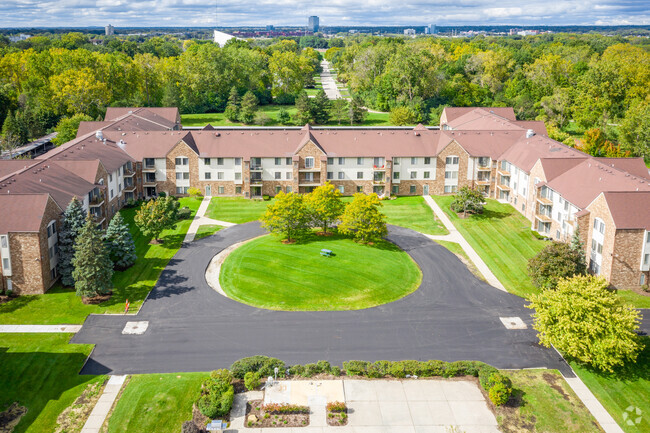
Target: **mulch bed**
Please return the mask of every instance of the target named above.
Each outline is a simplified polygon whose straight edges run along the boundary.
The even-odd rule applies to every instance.
[[[92,304],[92,305],[101,303],[107,301],[111,298],[112,294],[112,292],[109,293],[104,295],[100,295],[93,297],[82,297],[82,302],[87,305]]]
[[[9,296],[5,295],[0,295],[0,304],[2,304],[10,301],[16,298],[18,296],[14,295]]]
[[[17,402],[13,402],[4,412],[0,412],[0,433],[11,433],[22,417],[27,412],[27,408],[23,406],[20,406]]]
[[[263,404],[263,400],[252,400],[247,403],[245,425],[247,427],[255,428],[280,427],[304,427],[309,425],[309,414],[289,414],[277,415],[265,414],[262,408]]]
[[[330,426],[344,426],[348,424],[348,419],[347,410],[341,412],[327,411],[327,424]]]

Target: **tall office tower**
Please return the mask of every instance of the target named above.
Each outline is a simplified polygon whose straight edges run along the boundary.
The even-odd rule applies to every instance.
[[[308,30],[315,33],[319,30],[319,17],[317,16],[310,16],[308,19]]]

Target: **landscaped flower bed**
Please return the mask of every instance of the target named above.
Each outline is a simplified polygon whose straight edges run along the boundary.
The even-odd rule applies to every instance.
[[[270,404],[264,405],[262,400],[252,400],[247,403],[245,427],[253,428],[276,427],[304,427],[309,425],[309,408],[305,406],[285,404]]]
[[[337,401],[328,403],[326,407],[327,411],[327,424],[331,426],[342,426],[347,425],[348,419],[347,408],[344,402],[339,402]]]

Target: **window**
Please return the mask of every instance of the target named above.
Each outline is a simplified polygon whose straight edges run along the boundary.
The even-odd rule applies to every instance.
[[[211,180],[211,174],[210,172],[206,172],[205,175],[205,180]]]
[[[411,165],[416,165],[417,163],[417,159],[419,158],[415,157],[411,157]]]
[[[184,157],[176,157],[175,160],[175,165],[179,166],[183,166],[188,165],[188,158]]]
[[[400,172],[394,172],[393,175],[393,179],[395,180],[399,180],[400,178]]]
[[[114,196],[114,190],[112,189],[110,189],[110,198],[112,199]]]
[[[155,160],[152,158],[146,158],[145,157],[144,162],[145,167],[153,167],[155,164]]]
[[[327,164],[329,165],[333,165],[334,163],[334,158],[328,157],[327,160]]]
[[[241,194],[242,190],[242,187],[240,186],[236,186],[235,189],[235,193],[237,194]]]
[[[122,190],[122,185],[118,183],[118,192],[121,192]]]
[[[416,187],[415,185],[411,185],[409,190],[410,194],[416,194]]]
[[[339,192],[342,194],[343,194],[345,190],[343,185],[339,185],[338,188]]]
[[[190,173],[188,172],[184,172],[183,175],[183,179],[185,180],[189,180],[190,176]]]
[[[363,179],[363,173],[362,171],[358,171],[357,174],[357,179]]]
[[[485,157],[479,157],[478,159],[478,163],[479,167],[488,167],[489,163],[489,158]]]
[[[9,268],[9,260],[8,258],[4,258],[2,259],[3,267],[4,269],[8,270]]]
[[[224,165],[224,158],[217,158],[217,165]]]
[[[56,232],[56,222],[52,220],[47,227],[47,232],[48,238],[55,234]],[[6,248],[6,239],[3,235],[2,240],[2,248]]]
[[[522,203],[521,208],[522,212],[525,212],[526,207],[525,203]]]
[[[291,180],[292,178],[292,173],[290,172],[286,172],[285,175],[287,176],[285,176],[287,180]]]
[[[242,161],[242,159],[240,158],[235,158],[235,165],[237,166],[241,165]]]
[[[425,157],[424,159],[424,163],[425,165],[429,165],[431,162],[431,158],[429,157]]]
[[[286,158],[285,159],[285,164],[288,165],[292,165],[292,158],[288,157]]]
[[[457,165],[459,162],[459,157],[455,156],[448,156],[445,161],[447,165]]]
[[[291,193],[292,191],[292,186],[286,186],[286,193]]]
[[[235,180],[241,180],[241,174],[240,172],[236,172],[235,175]]]
[[[177,180],[181,180],[182,178],[183,173],[179,172],[176,173],[176,178]]]
[[[112,182],[113,178],[112,180],[112,174],[109,174],[109,182]]]
[[[645,285],[645,274],[641,274],[640,279],[639,285]]]
[[[189,187],[176,187],[176,193],[179,194],[187,194]]]
[[[392,194],[397,195],[399,192],[399,186],[397,185],[393,185],[392,188]]]
[[[314,167],[314,158],[312,157],[306,157],[305,160],[305,168],[309,169]]]
[[[281,180],[281,174],[283,173],[279,172],[275,172],[274,174],[275,180]]]
[[[310,173],[305,173],[305,181],[308,182],[313,182],[314,178],[314,173],[308,172]]]
[[[204,164],[209,166],[210,164],[211,166],[211,159],[209,158],[204,158]]]
[[[327,172],[327,178],[328,180],[332,180],[333,178],[333,172]]]
[[[277,194],[281,192],[282,190],[281,186],[276,186],[275,189],[275,194]]]
[[[338,178],[339,180],[343,180],[345,177],[345,176],[344,172],[338,172]]]
[[[410,173],[410,178],[412,179],[416,179],[417,175],[417,172],[413,171],[411,172]]]
[[[363,186],[359,185],[358,185],[356,189],[358,193],[363,193]]]
[[[650,264],[650,254],[646,254],[645,253],[643,262],[644,266],[648,266],[646,265]]]
[[[223,180],[224,178],[224,172],[217,172],[217,179],[219,180]]]
[[[276,157],[274,160],[276,166],[281,165],[282,163],[282,158]]]
[[[340,165],[344,165],[345,161],[345,158],[341,157],[339,157],[338,160],[338,164]]]
[[[393,158],[393,161],[394,165],[399,165],[400,163],[400,158]]]
[[[456,171],[446,171],[445,174],[445,179],[457,179],[458,177],[458,172]]]
[[[219,186],[218,189],[218,194],[224,194],[224,186]]]
[[[52,259],[54,256],[54,249],[53,247],[49,247],[48,251],[49,259]]]
[[[447,193],[456,193],[457,191],[457,185],[446,185],[444,188],[444,192]]]
[[[358,157],[357,160],[357,165],[362,165],[364,162],[364,158],[362,157]]]
[[[429,179],[430,177],[430,172],[428,171],[424,171],[423,177],[425,178],[423,179]]]

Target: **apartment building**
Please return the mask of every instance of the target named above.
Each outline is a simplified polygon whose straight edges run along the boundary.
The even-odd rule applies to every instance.
[[[465,186],[479,189],[486,196],[510,203],[531,222],[531,228],[553,239],[568,240],[579,228],[592,272],[606,276],[615,286],[647,285],[648,276],[647,215],[635,212],[632,197],[641,203],[650,191],[648,170],[640,159],[594,158],[548,138],[543,122],[516,121],[512,108],[486,108],[469,107],[444,109],[440,127],[390,128],[252,128],[205,128],[201,130],[182,130],[177,108],[109,108],[105,121],[82,123],[76,139],[32,161],[0,161],[0,197],[34,194],[46,195],[49,208],[63,210],[74,195],[82,200],[85,209],[103,226],[128,200],[154,197],[161,193],[183,196],[194,186],[208,196],[239,196],[252,199],[284,192],[306,193],[329,181],[344,195],[373,192],[383,197],[402,195],[452,194]],[[0,251],[10,267],[2,269],[2,288],[11,284],[18,293],[42,293],[54,283],[56,275],[49,260],[37,284],[20,276],[14,262],[47,256],[51,247],[56,260],[56,240],[45,241],[51,221],[42,206],[37,208],[40,219],[21,230],[20,221],[13,225],[0,225],[0,235],[11,237],[23,233],[39,233],[41,246],[26,256],[10,245]],[[636,219],[627,218],[620,208],[631,205]]]

